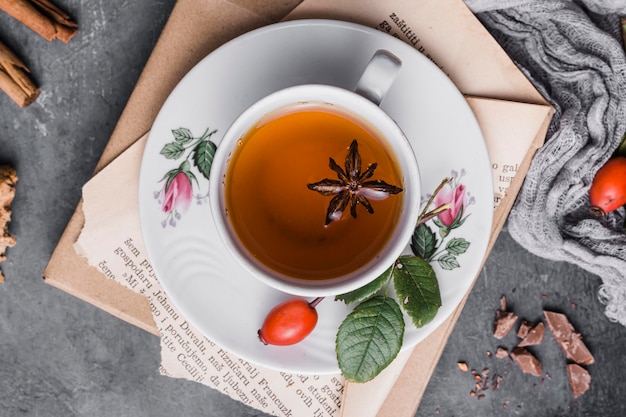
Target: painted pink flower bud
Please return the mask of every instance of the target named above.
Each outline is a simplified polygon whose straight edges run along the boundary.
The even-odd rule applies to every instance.
[[[168,213],[175,209],[178,209],[183,212],[186,212],[190,205],[192,197],[192,185],[187,175],[183,172],[178,172],[167,188],[167,182],[162,191],[164,196],[162,206],[162,211]]]
[[[438,214],[439,219],[446,227],[450,227],[454,222],[460,212],[462,212],[465,204],[466,196],[465,186],[461,184],[454,187],[450,186],[446,186],[440,190],[436,197],[435,202],[436,206],[448,203],[450,204],[450,208]]]

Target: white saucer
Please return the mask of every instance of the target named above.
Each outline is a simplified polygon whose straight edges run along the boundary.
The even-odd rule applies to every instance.
[[[400,58],[404,65],[381,106],[395,119],[412,143],[420,168],[423,192],[432,193],[443,178],[457,171],[472,200],[465,213],[469,214],[463,226],[450,233],[471,243],[467,251],[457,257],[460,267],[450,270],[443,270],[437,262],[433,263],[440,285],[442,306],[434,320],[422,329],[415,329],[407,317],[403,349],[412,347],[436,329],[458,306],[480,268],[488,243],[493,213],[493,193],[490,164],[480,128],[465,99],[443,72],[415,49],[393,37],[373,29],[349,23],[324,20],[301,20],[272,25],[250,32],[220,47],[195,66],[176,87],[158,114],[146,146],[141,166],[139,192],[139,210],[142,231],[149,257],[160,282],[172,301],[189,322],[212,341],[244,359],[262,366],[288,372],[322,374],[339,372],[335,355],[335,337],[338,326],[351,309],[329,297],[318,306],[320,319],[317,328],[305,341],[290,347],[265,346],[257,339],[257,331],[270,308],[291,296],[265,286],[249,275],[232,257],[219,238],[212,220],[208,200],[192,201],[189,210],[164,227],[162,223],[167,216],[155,196],[163,187],[162,179],[169,170],[178,168],[183,159],[167,159],[160,153],[165,144],[173,141],[173,129],[186,128],[197,138],[208,129],[217,131],[210,139],[218,145],[229,125],[244,109],[267,94],[289,86],[310,83],[328,84],[353,89],[361,73],[376,50],[387,49]],[[208,181],[195,169],[194,195],[208,195]]]

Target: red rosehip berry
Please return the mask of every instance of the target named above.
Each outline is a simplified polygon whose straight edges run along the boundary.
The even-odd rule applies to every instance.
[[[599,216],[602,216],[626,204],[626,157],[619,156],[611,159],[597,172],[590,188],[590,194],[591,212]]]
[[[262,326],[258,331],[259,339],[265,344],[283,346],[295,344],[301,341],[312,332],[316,325],[318,317],[316,306],[324,297],[319,297],[310,302],[298,298],[288,300],[274,307],[267,315]]]

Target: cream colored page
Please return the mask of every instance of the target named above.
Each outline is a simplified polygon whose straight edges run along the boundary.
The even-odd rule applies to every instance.
[[[413,349],[407,349],[399,354],[390,365],[386,368],[374,379],[364,383],[346,383],[344,389],[343,405],[340,410],[340,417],[361,417],[376,416],[379,410],[382,406],[390,390],[398,378],[410,357]]]
[[[545,100],[536,90],[461,0],[395,0],[391,1],[369,0],[305,0],[286,17],[286,19],[319,18],[329,18],[363,24],[394,36],[411,45],[430,59],[445,73],[449,76],[462,93],[468,95],[486,97],[525,102],[545,104]]]
[[[528,150],[533,144],[537,131],[551,111],[550,106],[537,105],[507,101],[470,98],[468,101],[481,127],[491,163],[494,188],[494,209],[506,195],[509,187],[515,177]]]
[[[146,140],[144,136],[83,187],[85,225],[75,245],[76,252],[87,258],[88,263],[109,278],[134,291],[148,297],[155,323],[161,336],[161,359],[160,372],[165,375],[195,381],[216,389],[245,404],[269,414],[286,417],[327,417],[338,416],[345,380],[339,375],[296,375],[265,369],[237,357],[206,338],[189,323],[170,301],[154,273],[145,251],[139,224],[137,194],[140,160]]]

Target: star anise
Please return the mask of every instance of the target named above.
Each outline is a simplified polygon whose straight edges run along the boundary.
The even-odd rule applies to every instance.
[[[325,196],[334,195],[329,204],[326,216],[326,225],[341,218],[349,202],[351,216],[357,219],[357,205],[362,204],[370,214],[374,212],[369,200],[384,200],[391,194],[399,194],[403,189],[380,180],[365,181],[373,176],[378,164],[375,162],[369,165],[365,171],[361,174],[361,158],[359,153],[357,140],[353,140],[345,160],[345,171],[335,162],[333,158],[329,158],[329,167],[337,173],[338,180],[326,179],[307,185],[310,190],[314,190]]]

